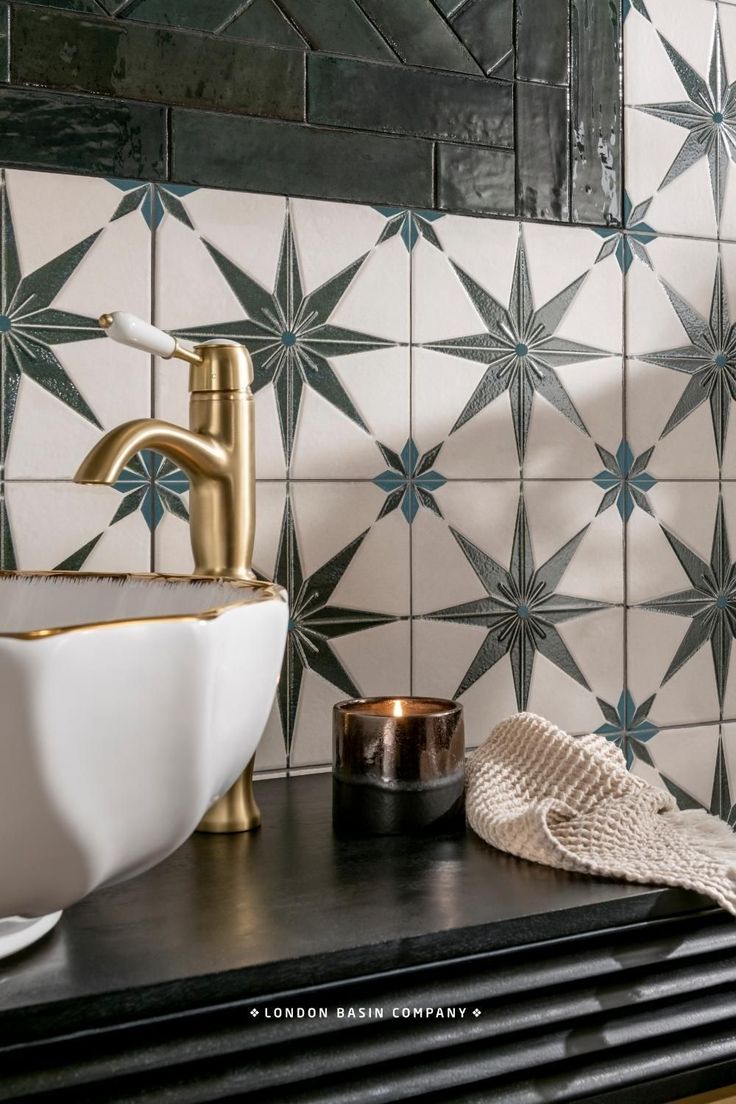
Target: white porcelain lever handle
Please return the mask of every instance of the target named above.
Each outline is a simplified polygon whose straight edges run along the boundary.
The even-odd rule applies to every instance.
[[[164,358],[169,358],[174,354],[177,342],[174,337],[128,312],[115,312],[100,316],[99,325],[106,330],[107,336],[118,342]]]

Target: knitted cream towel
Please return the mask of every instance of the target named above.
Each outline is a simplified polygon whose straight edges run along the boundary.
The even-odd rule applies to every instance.
[[[736,916],[736,836],[725,823],[703,811],[678,811],[674,797],[628,772],[622,752],[601,734],[574,738],[532,713],[521,713],[501,722],[467,761],[466,812],[470,827],[486,842],[516,856],[563,869],[625,879],[633,882],[681,886],[708,895]]]

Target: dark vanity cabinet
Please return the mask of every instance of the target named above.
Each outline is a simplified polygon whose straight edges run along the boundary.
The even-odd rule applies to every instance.
[[[331,830],[328,775],[258,783],[264,827],[254,834],[194,837],[159,867],[125,884],[100,891],[70,910],[42,944],[0,964],[0,1101],[179,1104],[212,1101],[354,1104],[415,1100],[448,1104],[536,1104],[574,1101],[640,1104],[664,1102],[736,1082],[736,921],[695,894],[583,878],[515,860],[487,847],[470,833],[428,841],[394,838],[337,841]]]

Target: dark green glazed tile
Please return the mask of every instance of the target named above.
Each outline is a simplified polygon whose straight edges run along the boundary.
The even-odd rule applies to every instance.
[[[516,75],[519,79],[563,84],[568,82],[568,60],[569,14],[568,0],[517,0]],[[592,5],[602,9],[608,8],[607,1],[591,0]]]
[[[7,81],[9,78],[9,38],[8,34],[9,24],[9,9],[8,4],[4,3],[0,5],[0,81]]]
[[[50,7],[87,14],[100,15],[110,10],[103,0],[99,3],[94,0],[15,0],[15,4],[36,3],[40,2],[46,7]]]
[[[478,75],[480,68],[463,43],[455,34],[430,0],[413,0],[408,4],[398,3],[394,0],[361,0],[362,7],[402,61],[409,64]]]
[[[547,85],[516,82],[517,195],[517,216],[562,221],[568,220],[569,203],[568,128],[568,94],[566,89]]]
[[[215,32],[243,5],[237,0],[139,0],[132,6],[124,10],[124,18],[137,21],[147,21],[182,28]]]
[[[512,89],[507,83],[447,73],[378,65],[310,53],[308,60],[308,118],[310,122],[398,134],[410,134],[469,143],[506,147],[512,146]]]
[[[572,220],[578,222],[622,224],[622,153],[621,142],[622,118],[619,58],[620,15],[616,4],[602,5],[592,0],[572,0],[572,36],[573,78],[571,93],[572,137]]]
[[[77,171],[108,176],[154,180],[164,179],[166,138],[165,109],[154,105],[134,104],[16,89],[0,89],[0,146],[3,162],[13,165],[69,171]]]
[[[279,6],[304,37],[312,49],[376,60],[396,61],[395,53],[366,16],[356,0],[279,0]]]
[[[451,20],[454,30],[478,62],[484,73],[513,77],[513,0],[473,0],[462,6]]]
[[[467,0],[434,0],[435,5],[445,16],[450,16],[465,4]]]
[[[432,205],[432,143],[415,139],[317,129],[309,126],[174,109],[172,118],[173,174],[176,180],[200,185],[396,205],[427,207]]]
[[[187,106],[197,106],[293,119],[304,118],[304,55],[295,51],[280,51],[269,47],[136,24],[52,13],[38,8],[24,7],[13,12],[11,35],[11,78],[14,82],[127,98],[137,98]]]
[[[287,20],[272,0],[253,0],[253,3],[222,32],[229,37],[242,38],[278,46],[306,47],[306,43],[294,26]]]
[[[440,143],[437,147],[437,171],[438,205],[441,209],[489,214],[513,215],[515,211],[515,159],[513,151],[499,150]]]

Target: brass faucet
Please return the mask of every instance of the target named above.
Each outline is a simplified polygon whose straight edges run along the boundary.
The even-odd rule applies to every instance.
[[[255,525],[255,462],[253,398],[251,388],[253,369],[250,355],[242,345],[223,339],[207,342],[188,348],[170,335],[129,314],[120,312],[100,316],[99,323],[110,338],[168,359],[174,357],[190,363],[190,429],[157,419],[139,419],[123,423],[102,437],[83,460],[74,478],[77,483],[113,485],[130,459],[142,449],[150,448],[168,457],[187,474],[190,485],[190,534],[196,575],[243,579],[253,578],[252,561]],[[257,828],[262,819],[252,789],[253,757],[242,775],[205,815],[197,830],[208,832],[237,832]]]

